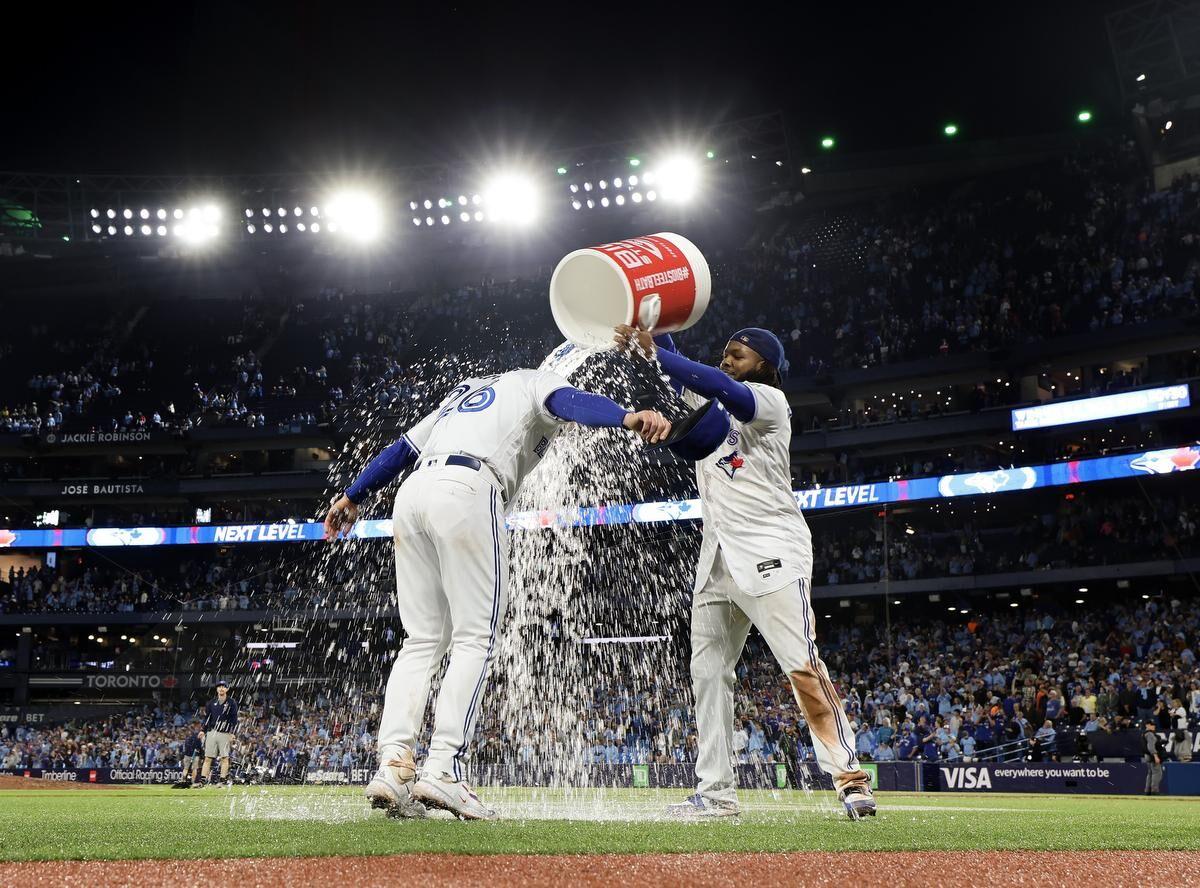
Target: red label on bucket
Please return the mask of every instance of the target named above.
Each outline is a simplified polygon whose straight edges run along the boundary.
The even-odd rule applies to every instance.
[[[668,239],[656,236],[645,236],[593,247],[614,259],[628,280],[633,294],[633,313],[628,323],[636,323],[642,299],[657,294],[661,301],[661,313],[655,328],[669,330],[677,328],[688,320],[695,305],[696,283],[693,269],[681,250]]]

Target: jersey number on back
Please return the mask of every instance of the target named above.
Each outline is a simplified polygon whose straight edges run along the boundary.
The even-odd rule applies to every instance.
[[[489,385],[476,390],[462,400],[457,409],[461,412],[467,413],[484,411],[494,402],[496,397],[494,389]]]

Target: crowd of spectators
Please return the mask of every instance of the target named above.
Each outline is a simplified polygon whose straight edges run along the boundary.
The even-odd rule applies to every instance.
[[[860,757],[868,761],[966,761],[993,758],[1054,758],[1069,748],[1072,755],[1088,755],[1090,737],[1152,727],[1170,758],[1185,762],[1200,754],[1200,678],[1195,651],[1200,638],[1200,600],[1155,596],[1082,608],[1033,603],[1016,609],[1001,607],[947,619],[927,615],[864,623],[824,623],[820,637],[824,659],[842,695]],[[692,763],[697,748],[691,695],[684,668],[639,680],[627,669],[601,669],[581,660],[587,673],[570,697],[579,704],[571,719],[556,718],[554,727],[514,729],[504,721],[505,675],[499,674],[480,718],[474,754],[479,763],[531,765],[575,756],[575,764]],[[236,759],[267,769],[293,765],[303,755],[313,768],[370,767],[374,760],[373,732],[379,719],[380,689],[351,680],[289,693],[249,684],[234,687],[242,712]],[[0,767],[101,767],[176,763],[200,701],[148,705],[108,718],[93,718],[51,727],[0,726]],[[808,728],[768,648],[756,637],[736,669],[734,755],[742,764],[815,761]]]
[[[1094,496],[1044,499],[1015,525],[975,515],[954,514],[955,504],[937,504],[923,515],[888,528],[885,551],[885,527],[879,520],[858,528],[839,525],[837,533],[814,534],[814,583],[824,585],[963,576],[1195,557],[1200,551],[1200,510],[1186,497],[1168,496],[1149,502],[1144,498],[1109,498]]]
[[[977,351],[1197,313],[1195,224],[1200,206],[1200,181],[1184,176],[1164,191],[1152,191],[1131,145],[1117,143],[1021,170],[906,194],[846,212],[833,233],[805,215],[771,220],[750,247],[712,250],[718,296],[699,325],[679,336],[684,350],[701,361],[715,358],[731,330],[750,324],[776,329],[784,337],[795,374],[806,375],[965,351]],[[303,283],[285,279],[220,309],[183,303],[110,319],[91,339],[73,339],[56,324],[33,323],[23,360],[32,372],[23,393],[0,406],[0,431],[44,432],[59,428],[173,428],[233,424],[257,428],[330,421],[363,383],[384,403],[409,396],[435,354],[441,367],[471,365],[501,350],[507,365],[536,365],[561,338],[553,328],[546,299],[547,278],[540,274],[527,279],[496,281],[419,293],[359,294],[328,286],[308,296]],[[926,405],[871,404],[844,420],[870,423],[948,409],[944,401],[932,398]],[[191,345],[173,351],[158,332],[184,323],[192,327]],[[977,396],[1001,404],[1012,395],[986,388]],[[970,409],[974,392],[948,406]]]

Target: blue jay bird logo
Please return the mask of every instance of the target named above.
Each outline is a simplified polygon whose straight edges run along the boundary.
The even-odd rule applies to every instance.
[[[738,451],[735,450],[724,457],[717,461],[717,466],[721,468],[731,479],[735,476],[736,471],[744,466],[744,459],[740,456]]]

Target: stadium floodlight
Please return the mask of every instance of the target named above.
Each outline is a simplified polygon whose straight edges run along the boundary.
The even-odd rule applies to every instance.
[[[127,208],[122,213],[123,218],[127,220],[132,219],[133,215],[132,210]]]
[[[150,213],[148,209],[142,208],[139,212],[139,217],[144,220],[149,219],[150,217]]]
[[[484,220],[485,216],[484,211],[476,211],[473,217],[476,222],[480,222]]]
[[[672,202],[683,203],[690,201],[695,195],[699,187],[700,171],[698,164],[685,155],[677,155],[668,158],[655,172],[663,198]]]
[[[215,205],[210,203],[200,206],[193,206],[188,209],[182,222],[175,226],[174,234],[184,242],[194,246],[201,246],[209,243],[218,237],[220,229],[221,210]]]
[[[641,163],[640,159],[636,157],[631,157],[629,160],[629,165],[632,167],[639,167]]]
[[[622,187],[622,179],[619,177],[615,177],[612,182],[613,187],[618,189]]]
[[[598,184],[599,188],[602,190],[607,190],[608,184],[606,180],[601,179]]]
[[[484,200],[490,218],[495,221],[517,226],[527,226],[535,220],[539,213],[539,197],[532,179],[520,173],[508,172],[496,176],[484,190]]]
[[[92,232],[98,235],[102,233],[102,227],[98,224],[93,224],[91,227]]]
[[[586,200],[586,204],[589,209],[593,209],[595,206],[595,201],[591,199]]]
[[[432,200],[426,199],[423,204],[424,208],[428,210],[432,208]]]
[[[657,199],[657,191],[651,190],[646,193],[646,200],[653,202]]]
[[[111,236],[117,234],[117,228],[110,224],[107,228],[107,234]]]
[[[627,184],[631,187],[636,187],[639,183],[639,178],[635,175],[630,175],[627,180]]]
[[[460,220],[463,222],[469,222],[471,217],[469,212],[464,211],[460,213]]]
[[[300,222],[295,224],[298,231],[302,233],[306,231],[306,226],[304,222]]]
[[[619,206],[624,205],[625,199],[624,195],[618,194],[615,199],[615,203]]]
[[[106,211],[106,215],[108,219],[116,219],[116,211],[110,208]]]
[[[427,216],[425,220],[427,226],[431,226],[434,225],[434,220],[432,216]]]
[[[826,136],[821,139],[820,144],[821,147],[826,150],[830,150],[834,148],[836,144],[835,139],[831,136]]]
[[[129,225],[125,225],[123,229],[123,233],[127,236],[131,236],[133,233],[133,228]]]
[[[632,195],[632,201],[635,203],[641,203],[643,199],[643,195],[639,192],[634,192]]]
[[[468,199],[466,195],[459,195],[457,201],[460,206],[466,206],[468,202]]]
[[[705,157],[710,160],[715,159],[716,155],[713,150],[707,150]]]
[[[167,227],[164,225],[159,225],[156,229],[156,234],[161,237],[166,236],[167,232]]]
[[[383,210],[379,201],[362,190],[348,190],[336,194],[326,206],[326,214],[331,223],[329,228],[332,232],[336,224],[338,232],[359,243],[367,243],[377,240],[382,233],[384,224]]]
[[[953,123],[947,123],[942,129],[945,136],[952,137],[958,134],[958,126]]]
[[[421,217],[413,217],[413,222],[415,226],[420,227],[422,223]]]
[[[1163,130],[1167,131],[1173,128],[1173,120],[1167,120],[1164,125]]]
[[[100,214],[100,210],[94,208],[90,210],[90,214],[92,218],[98,218]]]
[[[278,229],[281,234],[286,234],[288,230],[287,224],[280,223]]]
[[[1143,82],[1147,79],[1147,75],[1145,73],[1141,73],[1135,78],[1136,82]]]
[[[252,235],[255,234],[257,230],[255,225],[252,223],[247,225],[247,232]]]
[[[321,229],[321,224],[315,221],[310,224],[310,233],[320,233]]]
[[[582,203],[578,200],[573,200],[572,205],[573,209],[578,210],[582,209]]]
[[[441,222],[444,226],[450,224],[451,219],[450,219],[449,215],[441,215]]]
[[[811,168],[807,167],[808,166],[803,166],[801,169],[801,173],[806,175],[807,174],[811,173]]]
[[[583,187],[585,192],[590,192],[593,188],[591,181],[584,181]]]
[[[610,205],[610,201],[608,197],[602,197],[600,203],[601,207],[606,208]]]
[[[1077,121],[1083,123],[1087,123],[1091,121],[1093,116],[1091,110],[1084,109],[1077,112]]]
[[[566,175],[568,171],[566,167],[562,166],[559,166],[556,171],[559,176]]]
[[[140,233],[144,236],[149,236],[152,232],[151,226],[147,225],[141,225],[140,228]]]

